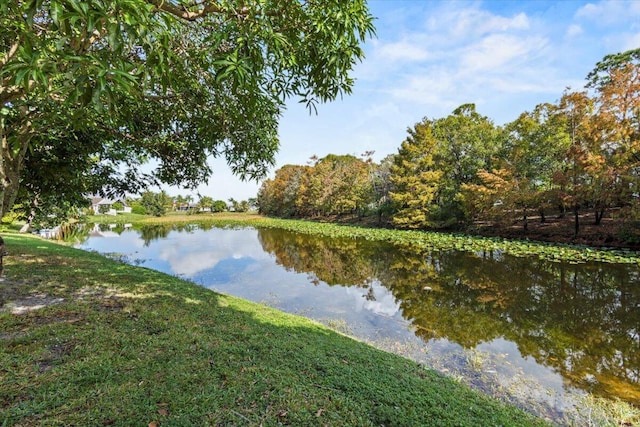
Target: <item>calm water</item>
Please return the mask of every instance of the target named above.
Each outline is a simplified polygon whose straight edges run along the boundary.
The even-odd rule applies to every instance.
[[[188,279],[213,290],[242,297],[317,320],[381,348],[407,356],[534,412],[557,420],[580,407],[580,396],[585,391],[604,397],[615,397],[640,405],[640,272],[638,267],[595,263],[572,265],[490,253],[438,252],[353,240],[321,238],[270,229],[226,229],[190,225],[146,227],[140,230],[98,227],[77,247],[115,255],[127,261]]]

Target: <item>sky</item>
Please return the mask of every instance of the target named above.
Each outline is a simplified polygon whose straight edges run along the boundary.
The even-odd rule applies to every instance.
[[[541,103],[558,101],[565,89],[583,90],[585,77],[604,56],[640,47],[640,0],[566,1],[502,1],[368,0],[369,7],[376,20],[376,35],[364,44],[366,58],[352,71],[356,81],[352,95],[318,107],[318,114],[310,114],[304,105],[292,99],[281,117],[279,129],[280,148],[270,175],[286,164],[305,165],[314,154],[320,158],[330,154],[350,154],[358,156],[367,151],[376,151],[372,158],[376,161],[396,152],[407,134],[407,129],[426,117],[435,119],[447,116],[457,107],[466,103],[474,103],[479,113],[490,118],[497,125],[505,125]],[[214,176],[195,191],[167,188],[169,195],[198,194],[224,200],[244,200],[256,196],[261,182],[241,182],[233,175],[223,160],[211,159]]]

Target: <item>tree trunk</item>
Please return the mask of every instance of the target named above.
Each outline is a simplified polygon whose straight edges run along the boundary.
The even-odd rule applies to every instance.
[[[579,232],[579,206],[575,205],[573,209],[574,211],[574,238],[577,237],[577,236]]]
[[[595,212],[595,225],[600,225],[603,218],[605,212],[605,208],[596,209]]]
[[[20,124],[9,129],[4,118],[0,114],[0,219],[12,209],[17,196],[19,187],[20,175],[23,166],[23,162],[28,147],[33,135],[32,123],[28,116],[28,113],[24,108],[20,110],[21,118],[17,120]]]
[[[36,214],[36,210],[39,204],[39,197],[37,194],[32,203],[32,207],[31,208],[30,213],[25,224],[23,225],[19,231],[20,233],[24,233],[28,232],[31,227],[32,223],[35,218]]]
[[[558,219],[563,219],[565,216],[566,210],[564,204],[560,204],[559,206],[558,204],[559,212]]]
[[[539,211],[538,209],[541,218],[540,221],[540,223],[545,223],[546,221],[545,212],[543,208],[539,208]]]

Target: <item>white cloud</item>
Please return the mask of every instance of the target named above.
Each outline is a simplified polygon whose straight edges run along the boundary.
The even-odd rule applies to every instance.
[[[528,30],[530,27],[530,21],[525,13],[520,13],[512,17],[500,16],[485,10],[481,10],[475,7],[458,9],[456,3],[449,3],[449,9],[428,18],[428,29],[434,33],[446,33],[450,38],[457,39],[468,39],[498,32],[517,31]]]
[[[190,233],[171,233],[172,244],[162,246],[158,255],[159,259],[168,262],[173,273],[187,277],[192,277],[205,270],[214,268],[220,261],[231,258],[237,259],[244,258],[251,258],[255,260],[267,258],[268,256],[256,242],[256,230],[221,230],[197,231]]]
[[[400,305],[396,300],[391,291],[385,287],[377,280],[370,284],[375,296],[375,300],[370,300],[364,297],[369,293],[369,288],[351,287],[344,288],[346,293],[354,297],[355,307],[355,311],[359,312],[363,310],[370,311],[378,315],[392,317],[398,313],[400,309]]]
[[[589,3],[578,9],[575,15],[578,19],[583,18],[594,22],[600,25],[611,25],[624,22],[635,21],[636,28],[638,24],[637,20],[640,16],[640,2],[634,0],[630,1],[618,0],[604,0],[596,3]]]
[[[577,36],[583,33],[583,30],[581,26],[576,24],[571,24],[568,28],[566,32],[566,36],[570,38]]]
[[[506,34],[491,34],[478,42],[470,45],[465,49],[461,61],[461,65],[469,72],[479,72],[494,71],[500,73],[505,73],[505,67],[508,67],[528,65],[528,61],[541,55],[547,44],[546,40],[540,37],[522,37]]]
[[[623,51],[640,48],[640,31],[633,34],[626,35],[625,40],[622,41],[622,45],[624,46]]]
[[[377,53],[381,58],[382,60],[391,61],[408,61],[412,62],[417,61],[424,61],[430,57],[429,52],[421,46],[416,45],[406,40],[401,40],[401,41],[383,44],[379,46]]]
[[[451,104],[445,101],[448,97],[455,96],[458,91],[456,83],[455,75],[446,70],[442,70],[431,69],[406,76],[393,87],[388,92],[400,101],[414,103],[420,105],[432,105]]]

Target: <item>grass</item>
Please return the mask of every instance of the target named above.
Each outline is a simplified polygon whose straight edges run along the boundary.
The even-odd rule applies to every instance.
[[[545,425],[544,421],[483,395],[401,357],[380,351],[330,330],[321,324],[230,296],[220,295],[180,279],[147,269],[135,267],[33,237],[7,233],[3,235],[11,255],[5,258],[6,279],[0,283],[0,426],[136,425],[141,426],[272,426],[283,425],[306,426],[524,426]]]

